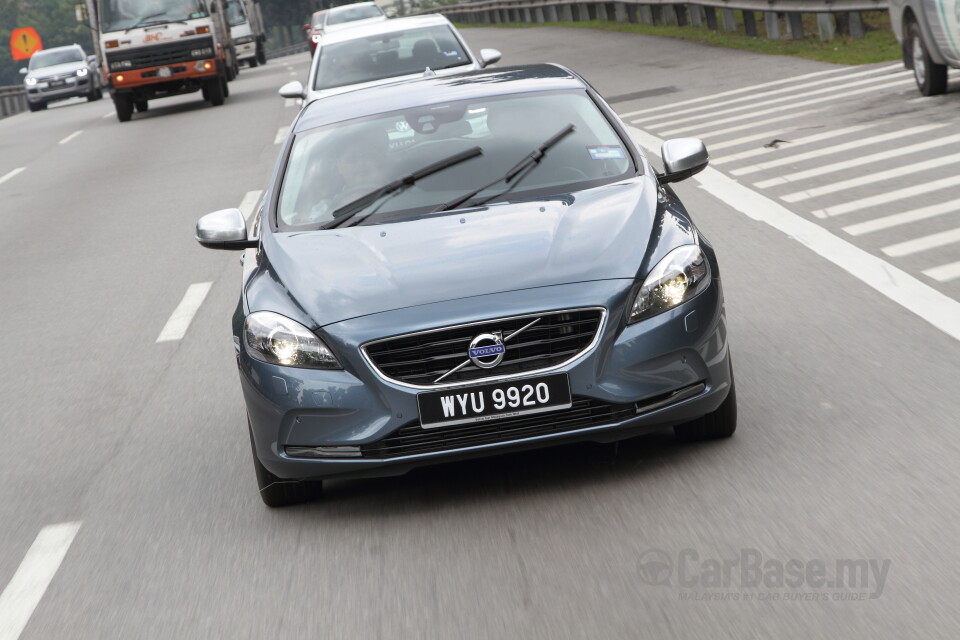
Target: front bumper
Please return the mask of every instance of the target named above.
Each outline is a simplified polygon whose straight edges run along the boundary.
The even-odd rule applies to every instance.
[[[258,457],[267,470],[282,478],[364,477],[398,475],[418,466],[573,441],[613,441],[695,419],[720,407],[731,385],[731,375],[720,281],[716,278],[699,296],[659,316],[626,327],[624,319],[633,281],[616,280],[571,284],[453,301],[371,315],[322,327],[321,334],[345,365],[343,371],[322,371],[269,365],[251,358],[242,347],[237,348],[240,377]],[[575,361],[559,369],[567,373],[576,411],[537,414],[522,424],[523,416],[474,425],[419,429],[416,389],[384,380],[360,354],[359,346],[377,337],[559,308],[606,307],[607,318],[598,342]],[[318,447],[332,457],[304,458],[304,451]],[[404,447],[403,442],[422,442],[429,440],[429,446]],[[235,337],[243,320],[235,317]]]
[[[28,101],[34,104],[77,97],[84,97],[92,92],[92,77],[90,73],[86,76],[66,78],[63,86],[53,87],[49,86],[49,82],[42,81],[35,85],[26,87],[26,96]]]

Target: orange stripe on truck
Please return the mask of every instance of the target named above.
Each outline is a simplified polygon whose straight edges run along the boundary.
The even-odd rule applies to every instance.
[[[217,61],[212,59],[189,61],[133,70],[116,72],[108,74],[110,84],[115,88],[129,88],[181,79],[216,76],[217,70]],[[161,69],[169,69],[172,73],[168,76],[161,75]]]

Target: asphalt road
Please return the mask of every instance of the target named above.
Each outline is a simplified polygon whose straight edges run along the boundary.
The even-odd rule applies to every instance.
[[[322,502],[279,510],[266,509],[257,496],[228,324],[239,290],[238,255],[199,249],[192,228],[200,214],[234,205],[265,185],[279,149],[273,140],[295,115],[275,91],[291,77],[306,78],[306,54],[241,72],[224,107],[211,108],[194,95],[158,102],[126,124],[115,122],[110,102],[54,104],[48,111],[0,120],[1,185],[0,336],[5,336],[0,383],[0,588],[13,581],[39,533],[52,524],[82,522],[20,638],[579,637],[956,638],[960,630],[957,534],[960,521],[960,396],[956,392],[960,343],[917,313],[773,226],[749,217],[692,179],[676,189],[718,251],[723,272],[740,410],[739,432],[729,441],[688,446],[660,433],[610,446],[579,445],[420,470],[402,478],[330,482]],[[624,114],[810,73],[848,73],[830,65],[709,48],[667,40],[593,31],[470,29],[465,34],[473,47],[497,46],[507,63],[559,60],[581,71]],[[943,120],[955,134],[958,91],[918,107],[911,89],[857,95],[815,117],[788,122],[839,131],[867,118],[884,131]],[[900,261],[836,226],[805,203],[790,211],[915,277],[917,283],[956,301],[958,281],[929,279],[922,270],[952,258],[940,253],[926,262]],[[181,340],[155,342],[190,284],[213,283]],[[867,562],[863,583],[835,585],[837,561]],[[781,191],[756,187],[779,171],[760,170],[741,185],[780,202]],[[818,209],[850,201],[850,194],[835,192],[814,200]],[[718,163],[723,176],[752,162]],[[959,195],[947,187],[922,207]],[[659,138],[667,128],[634,124]],[[778,169],[795,173],[815,162]],[[755,147],[728,147],[730,155]]]

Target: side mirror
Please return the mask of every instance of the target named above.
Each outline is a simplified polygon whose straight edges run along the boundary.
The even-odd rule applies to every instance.
[[[279,95],[285,98],[305,98],[305,92],[302,83],[298,81],[292,81],[282,86],[279,90]]]
[[[664,167],[664,174],[658,177],[659,183],[670,183],[684,180],[698,173],[707,167],[709,156],[703,141],[697,138],[678,138],[665,141],[660,149]]]
[[[22,75],[26,75],[28,73],[28,69],[25,67],[19,69],[19,73]]]
[[[97,64],[97,59],[95,55],[91,55],[87,57],[87,61],[88,63],[93,65]]]
[[[312,27],[308,24],[306,24],[301,28],[305,31],[309,31],[311,28]]]
[[[196,226],[196,240],[204,247],[213,249],[238,250],[257,247],[258,240],[248,240],[246,222],[240,210],[235,208],[217,211],[206,215],[199,219]]]
[[[496,49],[489,48],[480,50],[480,60],[483,67],[497,62],[501,59],[502,55],[500,51]]]

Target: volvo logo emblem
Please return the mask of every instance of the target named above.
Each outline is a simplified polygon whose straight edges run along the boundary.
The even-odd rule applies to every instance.
[[[499,364],[503,359],[506,347],[504,346],[502,336],[500,332],[495,332],[477,335],[470,343],[468,354],[471,361],[478,367],[485,369],[493,368]]]

